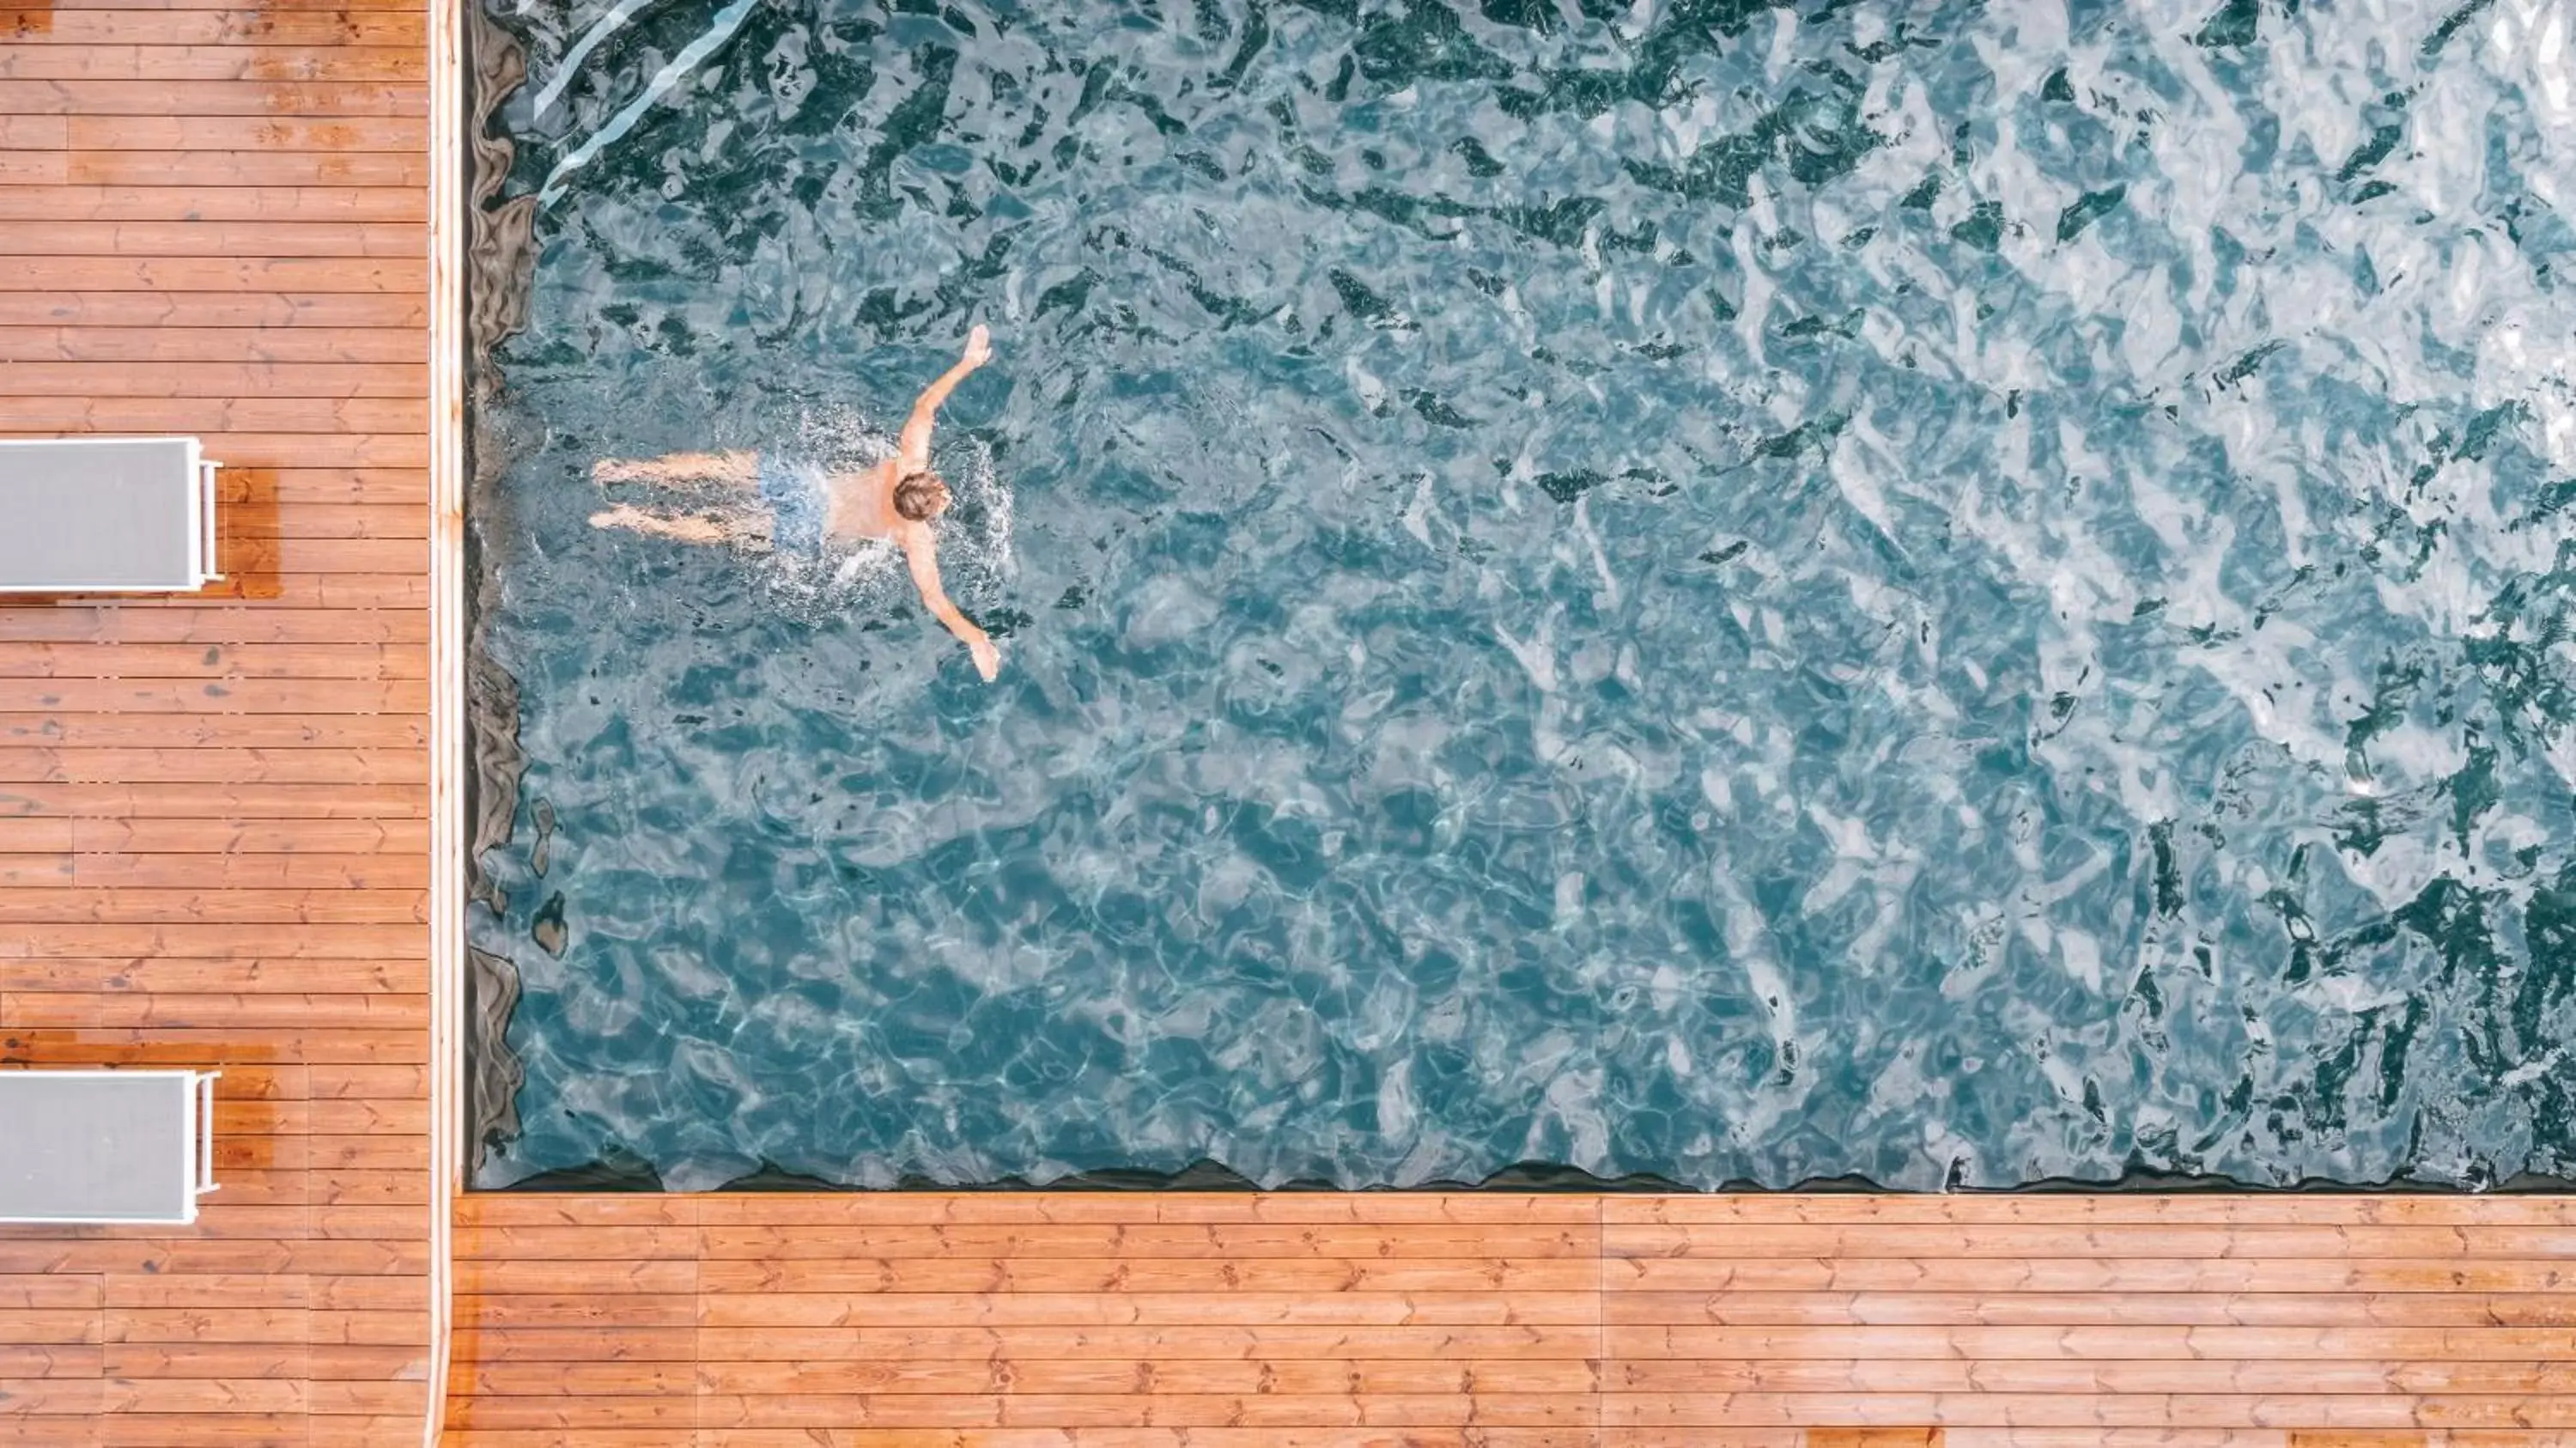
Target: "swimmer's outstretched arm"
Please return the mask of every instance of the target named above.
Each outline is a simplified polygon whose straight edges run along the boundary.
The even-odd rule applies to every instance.
[[[928,609],[968,648],[982,679],[990,683],[998,676],[998,653],[986,632],[964,616],[946,596],[938,570],[935,545],[926,528],[907,529],[901,539],[913,579]]]
[[[937,410],[962,380],[991,358],[991,350],[987,328],[979,324],[973,328],[961,360],[932,383],[919,396],[901,434],[898,450],[898,476],[928,470],[930,441]]]
[[[700,481],[713,481],[748,486],[757,481],[758,454],[754,451],[740,450],[717,453],[677,453],[654,459],[636,460],[601,459],[592,466],[593,478],[601,483],[638,482],[677,484]]]

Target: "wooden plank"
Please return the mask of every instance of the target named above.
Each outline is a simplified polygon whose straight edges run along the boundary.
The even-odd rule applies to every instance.
[[[2156,1359],[2137,1361],[2111,1357],[2075,1361],[1894,1359],[1803,1359],[1787,1361],[1706,1360],[1620,1363],[1606,1391],[1658,1395],[1722,1392],[1767,1393],[2021,1393],[2077,1396],[2089,1394],[2146,1395],[2233,1393],[2282,1396],[2316,1393],[2557,1395],[2576,1387],[2576,1363],[2526,1360],[2459,1362]]]
[[[22,79],[0,72],[0,113],[25,115],[252,116],[269,115],[323,117],[427,116],[428,93],[422,84],[322,82],[279,76],[199,81],[104,79]],[[425,197],[414,190],[412,205],[425,206]]]
[[[104,1302],[103,1278],[93,1275],[0,1275],[0,1309],[8,1312],[97,1310]]]
[[[426,367],[393,364],[193,363],[0,363],[0,388],[20,397],[234,397],[306,399],[417,398],[424,389]]]
[[[67,119],[57,116],[22,116],[0,115],[0,151],[67,149],[70,131]]]
[[[167,223],[317,225],[386,225],[425,220],[419,193],[409,188],[295,187],[280,186],[203,188],[142,185],[0,186],[0,222],[15,224],[56,221],[102,224]],[[282,248],[266,254],[282,257],[344,253]],[[360,255],[409,254],[368,249]],[[0,96],[6,96],[6,82],[0,82]]]
[[[2392,1392],[2365,1395],[2121,1394],[2019,1394],[1999,1393],[1913,1393],[1860,1394],[1732,1393],[1605,1395],[1603,1402],[1609,1423],[1640,1426],[1761,1425],[1830,1421],[1907,1425],[2127,1427],[2304,1426],[2406,1430],[2464,1428],[2576,1429],[2576,1397],[2527,1395],[2422,1397]]]
[[[0,854],[0,888],[47,888],[75,883],[72,856],[67,852]]]
[[[481,1257],[505,1261],[514,1256],[511,1245],[528,1239],[494,1228],[545,1227],[612,1229],[624,1227],[695,1227],[707,1205],[719,1199],[699,1194],[634,1193],[609,1195],[526,1191],[465,1193],[458,1196],[452,1214],[452,1248],[459,1259]],[[674,1235],[657,1255],[693,1255],[695,1238]],[[845,1194],[830,1193],[827,1199],[842,1200]],[[925,1203],[941,1199],[933,1194]]]
[[[693,1355],[710,1365],[740,1360],[805,1362],[892,1361],[1082,1360],[1100,1358],[1235,1360],[1341,1358],[1369,1361],[1595,1359],[1603,1341],[1592,1326],[1286,1326],[1258,1324],[1227,1326],[1193,1323],[1178,1326],[802,1328],[698,1329],[693,1338]],[[492,1336],[493,1352],[528,1358],[560,1357],[601,1329],[481,1329]],[[598,1355],[622,1349],[637,1356],[655,1343],[651,1338],[629,1347],[609,1328]]]
[[[0,816],[0,853],[62,853],[73,849],[73,821],[66,819],[27,818]]]
[[[244,568],[225,586],[231,592],[207,592],[206,601],[219,604],[247,597],[273,598],[280,609],[345,609],[355,613],[426,608],[428,587],[416,574],[345,573],[314,570],[283,572],[253,571]],[[129,616],[149,612],[177,612],[189,607],[174,601],[138,599],[122,606]],[[227,562],[235,552],[255,554],[263,548],[260,540],[232,538],[221,545]],[[392,638],[396,626],[388,624],[371,636]],[[346,443],[352,440],[335,438],[329,443]],[[369,635],[343,634],[344,639]]]
[[[58,0],[48,8],[56,14],[78,10],[137,11],[166,10],[180,11],[193,10],[241,11],[245,8],[240,0]],[[420,0],[269,0],[266,4],[255,8],[273,13],[308,10],[339,11],[405,11],[419,9]]]
[[[103,1411],[112,1414],[179,1414],[202,1423],[209,1414],[270,1414],[280,1421],[260,1425],[265,1429],[299,1429],[308,1404],[309,1386],[300,1373],[294,1378],[209,1380],[184,1378],[109,1379]]]
[[[309,1278],[280,1274],[240,1274],[214,1273],[190,1277],[164,1277],[157,1275],[111,1274],[105,1278],[107,1307],[120,1309],[204,1308],[225,1310],[258,1309],[303,1309],[311,1306]],[[298,1234],[305,1214],[297,1212]]]
[[[0,994],[0,1020],[15,1026],[189,1027],[198,1028],[333,1026],[427,1028],[430,1008],[426,995],[318,995],[268,992],[188,996],[152,993],[55,993],[12,991]]]
[[[280,10],[269,6],[180,10],[148,8],[64,8],[49,6],[0,11],[0,32],[13,32],[50,46],[132,45],[221,47],[236,51],[249,46],[392,46],[426,53],[425,15],[417,8],[377,11],[349,9]]]
[[[237,433],[204,429],[201,434],[211,458],[244,471],[272,472],[287,464],[304,470],[377,472],[420,468],[426,461],[425,439],[414,433],[375,434]],[[120,608],[133,613],[155,609],[193,609],[205,607],[204,602],[139,598],[123,603]],[[325,606],[356,609],[367,605],[353,602]],[[227,535],[225,547],[240,547],[241,540]]]
[[[425,158],[428,150],[426,119],[415,117],[378,117],[335,119],[157,115],[153,116],[74,116],[65,121],[60,145],[75,151],[172,151],[185,150],[396,153]],[[243,245],[189,255],[288,255],[255,237]],[[419,255],[426,244],[420,227],[410,228],[402,254]]]
[[[37,1309],[16,1309],[0,1314],[0,1344],[71,1344],[98,1343],[104,1339],[103,1313],[97,1308],[79,1309],[41,1308]]]
[[[397,1345],[324,1343],[310,1346],[307,1371],[316,1381],[404,1381],[424,1389],[427,1348],[421,1345]],[[317,1411],[335,1412],[346,1411],[345,1405],[335,1401],[317,1400]],[[411,1417],[415,1426],[419,1420],[417,1404]]]
[[[115,885],[275,888],[426,889],[429,863],[423,858],[400,855],[83,856],[72,857],[69,884],[98,886]],[[30,870],[29,878],[49,884],[62,883],[50,871]]]
[[[356,538],[399,540],[425,543],[429,535],[430,514],[418,505],[387,501],[393,491],[389,488],[356,495],[367,500],[348,504],[300,502],[271,519],[239,518],[232,536],[247,538],[264,536],[264,530],[272,529],[279,538],[321,539]]]
[[[363,891],[306,889],[221,891],[101,888],[0,891],[0,922],[14,926],[68,924],[156,925],[162,923],[298,925],[378,924],[427,924],[429,907],[426,892],[414,890]]]
[[[364,1345],[418,1345],[427,1342],[428,1314],[422,1311],[353,1311],[343,1312],[318,1310],[312,1314],[310,1341],[315,1344]],[[409,1278],[421,1302],[426,1300],[426,1278]]]
[[[389,47],[136,45],[132,44],[68,45],[16,45],[0,51],[0,80],[22,82],[83,81],[89,82],[192,81],[319,83],[421,82],[427,74],[426,58],[418,52]],[[185,114],[168,102],[152,114]]]
[[[216,1240],[104,1237],[47,1241],[0,1239],[0,1271],[96,1271],[110,1273],[391,1274],[420,1275],[426,1272],[426,1243],[372,1240]],[[171,1339],[135,1335],[120,1328],[121,1323],[137,1332],[153,1325],[186,1333],[190,1340],[225,1341],[293,1340],[225,1335],[260,1319],[258,1309],[110,1309],[106,1310],[110,1341]],[[302,1308],[291,1313],[292,1325],[280,1323],[278,1331],[302,1331]]]
[[[956,1395],[899,1393],[766,1396],[702,1393],[695,1399],[699,1423],[716,1426],[823,1427],[856,1422],[885,1427],[948,1428],[1000,1425],[1007,1410],[1011,1418],[1076,1428],[1139,1426],[1217,1427],[1324,1426],[1396,1428],[1466,1426],[1590,1425],[1597,1415],[1589,1395],[1519,1394],[1503,1391],[1404,1394],[1290,1393],[1199,1394],[1153,1392],[1056,1394],[1014,1392],[1006,1399],[989,1392]],[[480,1396],[471,1400],[474,1421],[539,1423],[548,1408],[565,1404],[662,1404],[662,1398],[522,1400]]]
[[[425,405],[415,398],[288,398],[104,397],[95,399],[24,396],[0,400],[0,427],[75,432],[139,432],[157,429],[184,429],[201,435],[251,433],[396,434],[425,428]],[[393,263],[370,262],[356,265],[379,266]]]
[[[446,1418],[450,1431],[501,1428],[542,1430],[556,1434],[555,1443],[599,1443],[602,1431],[650,1426],[687,1432],[699,1422],[700,1399],[674,1393],[665,1396],[559,1400],[534,1402],[495,1397],[450,1397]]]
[[[626,1362],[643,1361],[690,1363],[698,1361],[700,1333],[689,1327],[635,1327],[547,1328],[465,1325],[458,1328],[451,1341],[454,1365],[459,1372],[476,1363],[506,1361]]]
[[[1577,1259],[1398,1259],[1379,1261],[1256,1257],[1064,1259],[1036,1258],[877,1259],[857,1256],[750,1262],[709,1259],[700,1265],[703,1292],[831,1294],[863,1292],[1031,1294],[1094,1293],[1116,1298],[1130,1293],[1287,1294],[1334,1295],[1421,1292],[1490,1292],[1506,1300],[1519,1293],[1588,1292],[1598,1284],[1597,1262]]]
[[[339,961],[382,961],[386,958],[411,958],[428,948],[428,933],[418,925],[306,925],[298,930],[277,930],[266,925],[200,925],[172,920],[144,925],[22,925],[0,940],[0,967],[15,960],[33,964],[78,956],[149,956],[149,961],[133,961],[138,966],[163,966],[180,961],[256,961],[260,958],[335,958]]]
[[[0,151],[0,189],[15,188],[59,187],[67,183],[71,170],[69,154],[61,151]]]
[[[1623,1294],[1604,1303],[1613,1337],[1627,1332],[1688,1331],[1695,1325],[1726,1326],[2012,1325],[2090,1327],[2124,1324],[2282,1326],[2418,1325],[2427,1326],[2576,1326],[2576,1296],[2557,1293],[2148,1293],[2113,1295],[2019,1291],[1897,1292],[1732,1291],[1720,1294]]]
[[[101,1028],[69,1029],[12,1028],[0,1037],[0,1064],[175,1066],[229,1070],[254,1061],[290,1061],[309,1063],[317,1069],[326,1064],[415,1064],[426,1060],[427,1042],[419,1033],[401,1030],[359,1029],[327,1030],[269,1029],[203,1032],[177,1028]]]
[[[373,749],[289,748],[267,749],[231,745],[221,749],[12,747],[0,742],[0,780],[83,782],[119,780],[225,784],[306,784],[344,782],[369,785],[419,783],[426,774],[426,760],[401,746]]]
[[[488,1295],[459,1291],[455,1306],[457,1321],[485,1327],[533,1329],[609,1327],[687,1329],[698,1319],[695,1293],[621,1295],[513,1293]]]
[[[0,784],[0,818],[27,815],[89,816],[111,831],[166,827],[180,820],[253,821],[416,821],[427,809],[420,786],[318,786],[289,784],[167,785],[144,789],[131,785],[20,782]],[[298,841],[332,838],[335,825]],[[134,817],[147,810],[155,817],[147,823]],[[76,837],[97,840],[108,836],[76,833]]]
[[[283,509],[279,522],[308,515],[313,504],[405,505],[419,510],[427,501],[426,474],[417,469],[286,466],[253,470],[245,469],[231,474],[226,484],[243,490],[234,500],[271,501]],[[298,530],[281,528],[282,532],[292,537]]]
[[[2558,1291],[2576,1287],[2576,1264],[2551,1259],[2517,1260],[2476,1258],[2199,1260],[2161,1257],[2071,1257],[2000,1262],[1976,1259],[1768,1259],[1731,1261],[1605,1258],[1602,1268],[1613,1311],[1629,1310],[1619,1297],[1734,1290],[1863,1290],[2099,1292],[2503,1292]]]
[[[716,1395],[828,1398],[846,1394],[951,1394],[963,1396],[1132,1393],[1144,1382],[1158,1395],[1481,1395],[1480,1384],[1507,1385],[1511,1394],[1591,1395],[1601,1388],[1595,1365],[1580,1359],[1357,1360],[1328,1356],[1224,1360],[1096,1357],[1070,1360],[1003,1358],[968,1361],[905,1360],[882,1362],[733,1361],[693,1367],[654,1362],[505,1361],[477,1365],[469,1375],[472,1392],[502,1396],[600,1397],[705,1390]]]
[[[1245,1325],[1259,1323],[1319,1325],[1588,1325],[1597,1321],[1600,1299],[1590,1291],[1523,1291],[1504,1293],[1477,1291],[1154,1293],[795,1293],[709,1294],[702,1299],[699,1321],[709,1327],[903,1326],[938,1320],[963,1325]]]
[[[95,1417],[105,1411],[106,1380],[93,1378],[54,1378],[0,1379],[0,1402],[10,1418],[30,1418]]]
[[[317,1415],[308,1420],[304,1448],[373,1448],[377,1445],[396,1442],[409,1443],[421,1427],[422,1412],[418,1410],[405,1414],[375,1415],[324,1413],[317,1408]]]
[[[179,680],[125,677],[76,679],[59,677],[0,679],[0,707],[12,710],[59,710],[66,714],[381,714],[426,715],[428,686],[425,680],[276,679],[258,676]]]
[[[424,723],[414,715],[360,715],[302,718],[287,714],[239,714],[208,718],[181,714],[56,714],[0,713],[0,747],[102,748],[131,746],[156,747],[222,744],[227,747],[273,749],[312,748],[421,748]]]
[[[0,1380],[22,1380],[55,1377],[97,1377],[103,1374],[103,1351],[95,1345],[61,1344],[0,1344]]]
[[[73,363],[192,362],[287,365],[298,364],[401,365],[419,363],[427,349],[423,332],[406,328],[366,329],[150,328],[34,326],[0,328],[0,359],[19,362],[54,361]],[[377,224],[276,223],[302,232],[373,231]],[[165,223],[66,222],[62,223],[0,223],[4,226],[122,227],[160,225]],[[167,225],[187,226],[228,224],[178,222]],[[346,254],[295,251],[280,255]],[[339,245],[318,239],[309,244],[318,247]],[[423,503],[427,495],[424,481],[417,485]],[[238,478],[224,481],[242,487]]]
[[[1631,1365],[1664,1361],[1995,1359],[2080,1361],[2277,1359],[2316,1363],[2356,1360],[2576,1360],[2576,1326],[2520,1327],[2416,1326],[2411,1319],[2406,1326],[2267,1326],[2095,1323],[2037,1326],[1826,1326],[1610,1328],[1601,1339],[1607,1354]]]
[[[48,325],[130,327],[158,322],[171,327],[296,327],[369,328],[425,326],[427,317],[418,298],[399,294],[367,293],[146,292],[113,290],[84,292],[0,290],[0,328]],[[58,431],[77,425],[61,421],[59,410],[29,410],[22,400],[19,413],[43,419],[33,423],[0,419],[0,430],[38,428]],[[422,465],[417,452],[405,466]]]
[[[2166,1223],[2065,1226],[1985,1223],[1971,1226],[1873,1225],[1864,1227],[1744,1225],[1707,1226],[1607,1225],[1602,1230],[1602,1249],[1607,1255],[1642,1259],[1895,1258],[1977,1259],[2124,1258],[2316,1258],[2474,1256],[2527,1257],[2576,1254],[2576,1226],[2403,1225],[2329,1224],[2310,1226],[2263,1224],[2194,1225]]]
[[[288,606],[236,607],[221,599],[188,610],[124,607],[110,611],[87,605],[0,608],[0,638],[15,641],[176,642],[237,645],[295,643],[419,643],[425,631],[425,620],[410,612],[315,609]]]
[[[190,995],[272,993],[329,995],[359,992],[425,996],[428,986],[424,949],[408,959],[363,961],[280,958],[236,960],[132,959],[109,961],[57,957],[34,960],[0,959],[0,992],[117,993],[132,995]]]
[[[1277,1259],[1359,1260],[1376,1264],[1410,1257],[1477,1260],[1569,1259],[1594,1272],[1597,1251],[1590,1226],[1315,1225],[1223,1224],[1168,1225],[1075,1224],[1025,1225],[968,1223],[915,1226],[705,1226],[699,1235],[672,1237],[675,1242],[696,1242],[706,1258],[776,1263],[805,1259],[947,1258],[1024,1261],[1173,1259],[1191,1263]],[[632,1231],[586,1226],[570,1228],[478,1224],[457,1232],[458,1254],[545,1258],[620,1254],[645,1239]]]
[[[77,151],[62,154],[65,172],[57,184],[141,187],[323,186],[353,188],[408,187],[426,180],[427,158],[403,152],[322,151]]]
[[[453,1269],[458,1291],[492,1296],[601,1297],[697,1292],[699,1264],[693,1260],[648,1259],[562,1262],[537,1260],[457,1261]]]
[[[235,535],[230,544],[248,562],[245,567],[266,567],[291,575],[302,573],[345,575],[400,576],[417,569],[428,550],[421,539],[368,539],[283,537],[270,541]],[[372,407],[382,400],[364,399],[332,402],[328,406],[351,409]],[[279,406],[318,406],[323,404],[307,402]]]
[[[239,647],[52,640],[0,639],[0,679],[63,677],[73,679],[235,679],[247,677],[293,680],[419,680],[427,675],[427,652],[416,646],[318,644]]]
[[[99,1349],[108,1374],[122,1378],[277,1378],[302,1377],[310,1370],[308,1351],[302,1342],[292,1343],[115,1343]]]

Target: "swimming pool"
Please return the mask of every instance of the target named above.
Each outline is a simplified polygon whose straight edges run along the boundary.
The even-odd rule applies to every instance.
[[[2576,407],[2569,380],[2576,62],[2547,6],[2396,4],[2377,17],[2282,5],[1359,3],[755,4],[498,9],[529,47],[531,80],[502,106],[519,193],[541,195],[527,329],[498,353],[478,432],[479,652],[516,685],[516,763],[495,739],[472,942],[518,975],[505,1044],[526,1078],[476,1177],[495,1187],[597,1163],[681,1188],[772,1170],[856,1185],[990,1182],[1213,1163],[1264,1184],[1476,1181],[1526,1162],[1705,1186],[1855,1177],[1902,1189],[2171,1174],[2486,1186],[2576,1159],[2576,837],[2569,625]],[[1001,679],[983,685],[884,555],[755,555],[594,530],[596,459],[739,446],[866,461],[979,319],[999,353],[948,405],[937,453],[961,500],[942,546],[950,592],[1002,640]]]

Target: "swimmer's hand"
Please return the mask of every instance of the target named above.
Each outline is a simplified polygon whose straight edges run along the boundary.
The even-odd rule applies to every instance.
[[[984,325],[978,324],[972,328],[962,359],[963,364],[968,367],[979,367],[990,360],[992,353],[988,330]]]
[[[975,665],[985,682],[990,683],[997,679],[999,667],[998,651],[988,635],[969,640],[968,646]]]

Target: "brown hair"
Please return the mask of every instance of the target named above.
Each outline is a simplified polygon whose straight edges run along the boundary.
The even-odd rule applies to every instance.
[[[943,481],[929,471],[906,474],[896,485],[892,497],[895,512],[904,519],[917,522],[926,521],[936,515],[948,500],[948,490]]]

